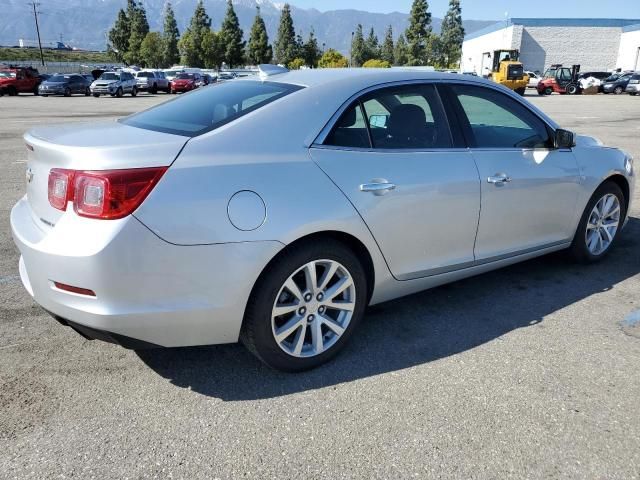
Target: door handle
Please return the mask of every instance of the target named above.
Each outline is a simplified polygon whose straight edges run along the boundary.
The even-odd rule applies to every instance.
[[[384,181],[378,181],[380,182],[374,180],[373,183],[361,184],[359,188],[361,192],[370,192],[378,196],[384,195],[390,191],[395,190],[396,186],[395,184]]]
[[[505,174],[496,174],[496,175],[488,177],[487,180],[488,183],[494,184],[497,186],[501,186],[512,181],[511,177]]]

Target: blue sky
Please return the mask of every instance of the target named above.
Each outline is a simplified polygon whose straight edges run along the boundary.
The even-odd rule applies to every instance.
[[[640,0],[623,0],[616,9],[611,2],[600,0],[565,0],[557,2],[547,3],[545,8],[541,8],[541,3],[537,1],[489,0],[462,0],[463,16],[468,19],[489,20],[500,20],[504,18],[506,12],[512,17],[557,17],[604,18],[640,18]],[[369,11],[386,13],[394,11],[409,12],[413,0],[289,0],[291,4],[304,8],[315,8],[321,11],[350,8]],[[428,0],[430,10],[434,16],[442,17],[446,12],[448,5],[448,0]]]

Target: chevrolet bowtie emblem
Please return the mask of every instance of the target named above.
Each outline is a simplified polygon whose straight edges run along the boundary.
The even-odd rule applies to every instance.
[[[26,179],[27,183],[31,183],[32,180],[34,176],[33,170],[32,172],[31,168],[28,168],[26,172]]]

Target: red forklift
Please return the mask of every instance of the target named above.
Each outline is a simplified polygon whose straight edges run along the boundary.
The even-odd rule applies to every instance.
[[[556,93],[573,95],[581,93],[581,89],[578,80],[580,69],[580,65],[573,65],[571,68],[565,67],[561,64],[553,64],[545,73],[543,77],[538,84],[537,89],[539,95],[550,95],[555,92]]]

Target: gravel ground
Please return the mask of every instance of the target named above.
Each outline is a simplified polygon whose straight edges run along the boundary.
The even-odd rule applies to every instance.
[[[630,479],[640,477],[640,297],[640,205],[637,192],[631,220],[617,248],[604,263],[578,267],[556,254],[372,308],[347,351],[331,364],[307,374],[287,375],[268,370],[238,345],[136,352],[104,343],[86,341],[70,329],[62,327],[36,306],[18,281],[18,255],[9,230],[9,209],[24,192],[23,132],[33,125],[114,118],[166,100],[167,96],[142,95],[137,98],[41,98],[26,96],[0,98],[0,415],[0,478],[300,478],[549,478]],[[640,160],[640,99],[626,96],[556,96],[530,99],[567,128],[597,136],[608,144],[624,148]]]

